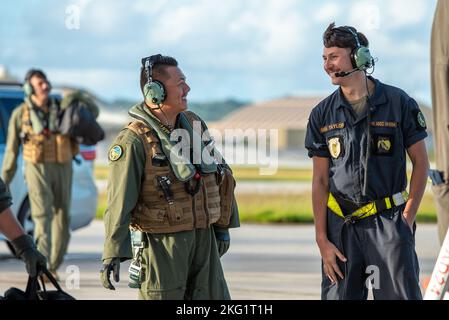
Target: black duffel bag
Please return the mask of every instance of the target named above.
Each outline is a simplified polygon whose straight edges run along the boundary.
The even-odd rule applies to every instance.
[[[62,134],[67,134],[78,143],[86,145],[94,145],[104,139],[105,134],[103,130],[96,120],[99,111],[98,108],[91,98],[87,96],[87,95],[77,91],[67,96],[61,103],[61,111],[59,127],[59,132]]]
[[[40,276],[33,277],[29,277],[27,285],[25,292],[20,289],[13,287],[7,290],[4,295],[3,299],[8,300],[75,300],[75,298],[64,291],[62,289],[56,280],[50,272],[45,268],[40,268],[41,273]],[[43,274],[47,277],[55,288],[57,290],[47,290],[45,283],[43,279]]]

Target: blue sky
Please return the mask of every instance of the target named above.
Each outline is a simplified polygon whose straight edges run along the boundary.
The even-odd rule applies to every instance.
[[[430,104],[429,46],[431,29],[436,0],[307,1],[297,0],[180,0],[146,0],[126,1],[116,0],[32,1],[16,0],[0,2],[0,64],[5,65],[11,73],[21,79],[28,68],[37,67],[44,69],[53,83],[86,87],[107,100],[119,98],[140,99],[139,72],[141,57],[157,53],[171,55],[177,58],[191,88],[190,99],[196,101],[218,100],[228,98],[257,101],[291,95],[326,95],[334,90],[322,68],[322,33],[330,22],[335,21],[337,25],[352,25],[369,37],[371,53],[378,58],[374,76],[387,83],[400,87],[416,98]]]

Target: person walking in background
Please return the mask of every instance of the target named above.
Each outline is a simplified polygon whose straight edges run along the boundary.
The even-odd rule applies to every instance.
[[[67,135],[63,135],[58,132],[60,106],[58,101],[50,96],[51,85],[43,71],[36,69],[32,69],[27,72],[24,85],[25,101],[14,110],[9,122],[5,155],[2,170],[2,176],[6,184],[10,183],[15,175],[20,145],[23,145],[23,158],[25,162],[25,179],[28,189],[32,218],[35,225],[34,233],[38,250],[48,259],[48,268],[55,278],[58,279],[57,270],[62,263],[68,247],[70,236],[70,217],[69,213],[72,183],[72,160],[78,149],[78,144]]]

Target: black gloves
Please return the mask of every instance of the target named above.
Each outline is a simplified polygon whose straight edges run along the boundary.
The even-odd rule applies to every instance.
[[[27,271],[30,277],[37,277],[37,270],[39,266],[45,268],[46,266],[46,258],[37,250],[34,242],[32,238],[28,234],[24,234],[11,241],[11,243],[18,257],[25,262]]]
[[[115,282],[119,282],[120,281],[119,277],[120,271],[120,258],[109,258],[111,259],[107,259],[103,260],[103,268],[100,272],[100,276],[102,284],[106,289],[115,290],[115,288],[112,284],[110,280],[111,271],[113,273],[113,277]]]
[[[228,250],[230,246],[230,240],[229,229],[225,228],[214,227],[215,236],[216,238],[219,255],[220,257],[224,255]]]

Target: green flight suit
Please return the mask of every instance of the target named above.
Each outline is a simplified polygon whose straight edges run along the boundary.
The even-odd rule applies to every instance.
[[[5,210],[9,208],[10,207],[12,203],[12,199],[9,191],[7,186],[1,178],[0,180],[0,214]]]
[[[145,277],[139,292],[139,299],[230,299],[220,260],[213,225],[203,229],[195,229],[173,233],[157,234],[145,233],[147,244],[143,251],[142,263]],[[144,172],[146,155],[143,144],[138,135],[125,127],[120,133],[111,146],[120,146],[122,150],[120,157],[113,161],[109,161],[108,188],[107,207],[104,218],[105,228],[105,245],[102,259],[118,258],[122,261],[132,258],[132,252],[129,226],[131,219],[131,212],[138,200],[141,189],[141,183]],[[237,207],[234,202],[230,228],[239,227]]]
[[[25,179],[28,189],[28,196],[30,201],[31,213],[35,227],[34,236],[36,240],[38,250],[46,257],[49,265],[48,269],[55,272],[61,264],[67,251],[70,237],[70,217],[69,213],[71,197],[72,179],[72,162],[60,163],[41,163],[35,164],[25,161]],[[17,159],[21,142],[22,112],[22,104],[14,110],[10,119],[8,129],[7,142],[2,170],[2,177],[7,185],[11,182],[15,174],[17,166]],[[40,117],[43,114],[37,113]]]
[[[433,132],[436,169],[443,172],[445,183],[432,186],[437,210],[439,240],[442,243],[449,227],[449,40],[448,36],[449,28],[449,3],[445,0],[438,0],[433,21],[431,40],[431,70],[433,125]]]

